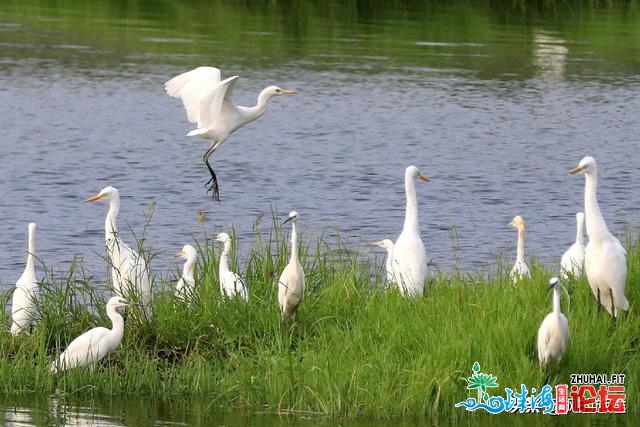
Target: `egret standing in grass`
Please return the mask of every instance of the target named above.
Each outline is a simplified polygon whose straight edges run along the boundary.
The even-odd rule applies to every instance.
[[[569,337],[569,327],[567,317],[561,312],[560,301],[560,281],[555,277],[550,280],[548,289],[553,291],[553,311],[546,316],[541,325],[538,331],[537,343],[540,368],[546,370],[551,361],[555,360],[558,368],[566,348]]]
[[[112,322],[112,328],[100,327],[96,327],[82,334],[73,340],[69,345],[51,365],[51,371],[55,373],[81,366],[93,365],[110,353],[114,351],[120,344],[122,340],[124,331],[124,320],[117,310],[118,308],[132,305],[130,302],[120,297],[111,297],[106,306],[106,311],[107,315]]]
[[[577,229],[575,242],[570,247],[563,255],[561,259],[561,277],[567,281],[569,274],[576,278],[580,278],[583,273],[585,254],[584,234],[585,216],[584,212],[577,212],[576,217]]]
[[[585,184],[584,197],[586,224],[589,241],[585,249],[585,256],[584,269],[590,286],[597,300],[598,308],[603,305],[613,318],[617,318],[618,310],[628,310],[629,305],[624,293],[626,285],[627,271],[626,251],[617,239],[610,233],[600,210],[597,198],[597,190],[598,178],[596,160],[589,156],[582,159],[577,167],[569,171],[570,174],[585,173]]]
[[[12,297],[12,316],[11,335],[17,335],[27,328],[34,322],[36,314],[36,306],[35,301],[37,297],[38,286],[36,277],[35,266],[35,242],[36,224],[31,222],[28,226],[28,248],[26,265],[22,274],[16,283],[16,287]]]
[[[525,228],[526,224],[522,216],[518,215],[512,219],[508,226],[516,228],[518,232],[516,254],[516,261],[510,273],[510,276],[514,284],[523,279],[524,278],[530,278],[530,271],[525,260],[525,247],[524,249],[526,231]]]
[[[109,200],[109,209],[105,221],[105,237],[108,256],[112,267],[112,279],[115,292],[121,297],[139,301],[144,305],[145,315],[149,318],[151,311],[151,287],[146,263],[143,257],[124,243],[122,241],[117,229],[116,222],[120,207],[120,198],[118,189],[111,186],[104,188],[96,195],[90,197],[84,202],[92,202],[104,200]]]
[[[305,286],[305,275],[299,259],[297,237],[296,223],[299,216],[296,211],[292,211],[282,225],[291,222],[292,227],[291,236],[291,254],[289,263],[286,265],[278,281],[278,300],[283,320],[295,320],[297,309],[303,297]]]
[[[216,238],[217,241],[222,242],[224,246],[219,263],[219,272],[220,290],[222,295],[231,298],[239,295],[243,300],[248,301],[248,290],[246,285],[242,280],[239,275],[229,269],[229,261],[228,259],[231,252],[231,237],[226,233],[219,233]]]
[[[252,107],[237,106],[231,99],[233,89],[238,76],[233,76],[221,81],[221,71],[214,67],[199,67],[175,77],[165,83],[165,89],[168,95],[182,100],[187,113],[187,117],[190,122],[197,124],[197,129],[190,131],[187,136],[196,136],[213,141],[203,156],[203,160],[210,172],[211,178],[206,185],[212,184],[206,190],[211,191],[214,199],[219,201],[219,189],[216,175],[209,162],[210,157],[225,141],[231,134],[239,128],[259,118],[266,110],[268,101],[274,96],[281,95],[291,95],[298,92],[274,86],[270,86],[262,90],[258,96],[256,105]]]
[[[184,245],[181,251],[176,254],[176,256],[185,259],[182,274],[176,285],[175,296],[186,301],[190,300],[195,294],[195,281],[194,277],[195,263],[196,265],[198,255],[196,249],[191,245]]]
[[[401,294],[405,296],[421,296],[424,292],[425,279],[428,272],[428,262],[425,248],[420,235],[420,227],[418,213],[418,205],[414,180],[418,179],[425,182],[429,182],[429,178],[421,173],[416,166],[408,166],[405,171],[406,208],[404,225],[401,233],[394,244],[393,259],[395,277]]]
[[[394,243],[389,239],[383,239],[383,240],[371,243],[372,246],[377,246],[386,249],[387,255],[385,265],[387,284],[396,283],[395,268],[393,259]]]

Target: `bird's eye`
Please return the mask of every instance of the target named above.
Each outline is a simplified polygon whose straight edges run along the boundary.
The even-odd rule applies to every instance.
[[[276,88],[275,91],[277,93],[281,93],[282,92],[280,88]]]

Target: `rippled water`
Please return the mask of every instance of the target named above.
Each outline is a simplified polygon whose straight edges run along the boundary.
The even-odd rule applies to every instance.
[[[143,397],[119,397],[95,398],[79,396],[42,397],[6,396],[0,399],[1,410],[0,422],[10,427],[53,426],[113,427],[118,426],[241,426],[269,427],[280,426],[335,426],[356,427],[377,426],[415,427],[425,425],[425,420],[392,418],[388,419],[339,419],[300,413],[281,416],[240,409],[225,410],[204,398],[169,397],[152,401]],[[434,424],[444,426],[512,425],[518,427],[545,426],[574,426],[578,420],[580,425],[593,427],[616,426],[631,426],[637,424],[637,416],[631,414],[623,416],[610,416],[599,414],[558,416],[554,417],[532,414],[510,415],[467,414],[463,413],[455,419],[443,418],[427,420]]]
[[[515,214],[522,214],[528,223],[527,252],[549,265],[556,263],[575,236],[574,213],[582,208],[583,178],[566,174],[584,155],[595,155],[600,169],[600,202],[610,229],[618,236],[640,224],[640,176],[637,172],[640,98],[637,51],[633,52],[637,15],[621,13],[619,19],[544,20],[487,15],[483,33],[472,26],[475,12],[455,9],[357,17],[355,23],[306,18],[301,27],[278,33],[278,23],[264,23],[257,12],[221,27],[204,28],[205,23],[172,27],[173,20],[142,13],[134,20],[39,9],[6,8],[0,15],[0,125],[3,131],[0,140],[0,281],[6,289],[19,277],[24,263],[28,221],[38,222],[38,255],[48,266],[64,271],[74,257],[81,257],[88,273],[101,283],[109,278],[102,258],[105,204],[82,204],[82,200],[110,184],[120,188],[122,201],[119,223],[125,242],[144,235],[146,247],[159,253],[151,264],[155,274],[168,275],[176,264],[174,254],[185,244],[237,227],[241,251],[252,244],[252,227],[259,217],[268,228],[272,206],[282,215],[294,209],[301,213],[300,226],[307,237],[340,235],[353,245],[399,235],[404,215],[403,170],[412,163],[432,178],[430,183],[418,186],[422,237],[436,269],[485,270],[499,254],[514,259],[516,233],[505,225]],[[218,65],[226,75],[240,74],[234,95],[238,104],[251,105],[260,88],[272,84],[299,89],[298,96],[273,98],[264,117],[236,132],[212,158],[220,182],[222,203],[213,202],[203,188],[209,174],[200,160],[208,142],[184,136],[192,128],[179,101],[164,94],[163,83],[170,77],[200,65]],[[153,202],[156,210],[144,232],[145,213]],[[196,222],[201,211],[207,218],[204,227]]]

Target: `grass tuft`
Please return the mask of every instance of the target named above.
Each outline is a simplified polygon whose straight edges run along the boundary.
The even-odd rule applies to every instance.
[[[395,288],[385,289],[383,266],[369,247],[349,247],[342,241],[330,246],[322,237],[311,243],[302,238],[300,255],[309,283],[295,323],[282,323],[278,310],[276,280],[289,258],[289,233],[276,226],[265,232],[257,222],[254,228],[255,240],[241,264],[235,245],[231,266],[249,283],[250,301],[222,298],[218,282],[218,260],[222,248],[214,242],[198,244],[200,256],[196,278],[197,295],[187,303],[173,297],[174,281],[157,279],[152,319],[149,323],[131,321],[133,315],[127,312],[123,345],[93,368],[80,368],[53,376],[49,371],[50,362],[77,335],[96,325],[110,325],[103,306],[111,294],[107,286],[97,286],[75,262],[67,273],[57,275],[48,269],[40,286],[37,325],[29,332],[13,338],[9,332],[10,314],[3,313],[0,335],[0,392],[47,393],[61,395],[111,395],[115,394],[177,396],[187,394],[208,396],[214,406],[247,407],[275,413],[305,413],[349,417],[365,415],[384,417],[463,416],[455,404],[476,394],[465,389],[475,361],[480,363],[483,372],[496,375],[500,387],[490,391],[504,396],[504,387],[518,390],[521,384],[538,388],[545,384],[570,383],[570,373],[624,373],[629,378],[640,377],[640,324],[632,304],[640,299],[640,237],[629,234],[627,241],[629,268],[627,296],[633,307],[614,324],[606,312],[596,315],[595,302],[586,280],[572,278],[563,285],[562,307],[570,322],[570,343],[559,373],[539,371],[535,338],[540,323],[552,307],[546,284],[554,273],[531,258],[532,277],[513,286],[501,259],[497,259],[490,273],[440,273],[430,279],[423,298],[405,299]],[[626,384],[627,407],[632,412],[640,402],[640,386],[633,380]]]

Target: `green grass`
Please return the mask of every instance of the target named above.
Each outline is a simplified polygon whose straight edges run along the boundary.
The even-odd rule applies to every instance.
[[[596,317],[594,297],[584,279],[565,284],[571,300],[563,293],[563,310],[569,319],[571,338],[559,375],[539,372],[535,346],[535,332],[551,306],[547,285],[551,272],[533,262],[531,279],[514,287],[503,273],[491,283],[480,276],[442,275],[431,279],[422,298],[410,300],[379,286],[383,272],[368,260],[375,258],[368,248],[347,249],[343,243],[331,248],[322,240],[311,244],[303,240],[301,256],[307,275],[307,290],[295,324],[283,324],[279,318],[275,282],[288,259],[288,234],[276,229],[267,236],[259,234],[240,269],[250,286],[250,302],[221,300],[216,271],[220,247],[201,246],[198,284],[199,296],[189,305],[172,298],[172,283],[158,281],[152,323],[140,322],[133,312],[128,312],[122,346],[93,369],[80,368],[55,376],[49,372],[50,362],[75,336],[96,325],[110,325],[104,313],[104,301],[111,295],[107,289],[91,287],[91,278],[76,266],[60,278],[49,271],[43,281],[39,323],[32,332],[14,338],[9,334],[10,316],[5,312],[0,337],[0,392],[53,393],[72,395],[105,395],[206,396],[215,406],[244,407],[276,413],[301,412],[350,417],[361,415],[380,417],[464,416],[465,411],[453,405],[476,394],[465,389],[475,361],[480,363],[482,372],[497,375],[499,387],[489,393],[504,396],[504,387],[519,389],[521,383],[538,389],[545,384],[569,383],[571,373],[626,373],[627,410],[634,411],[640,403],[640,387],[635,379],[640,376],[640,322],[632,307],[639,298],[640,242],[635,238],[627,242],[630,266],[627,293],[632,309],[613,325],[606,311]]]

